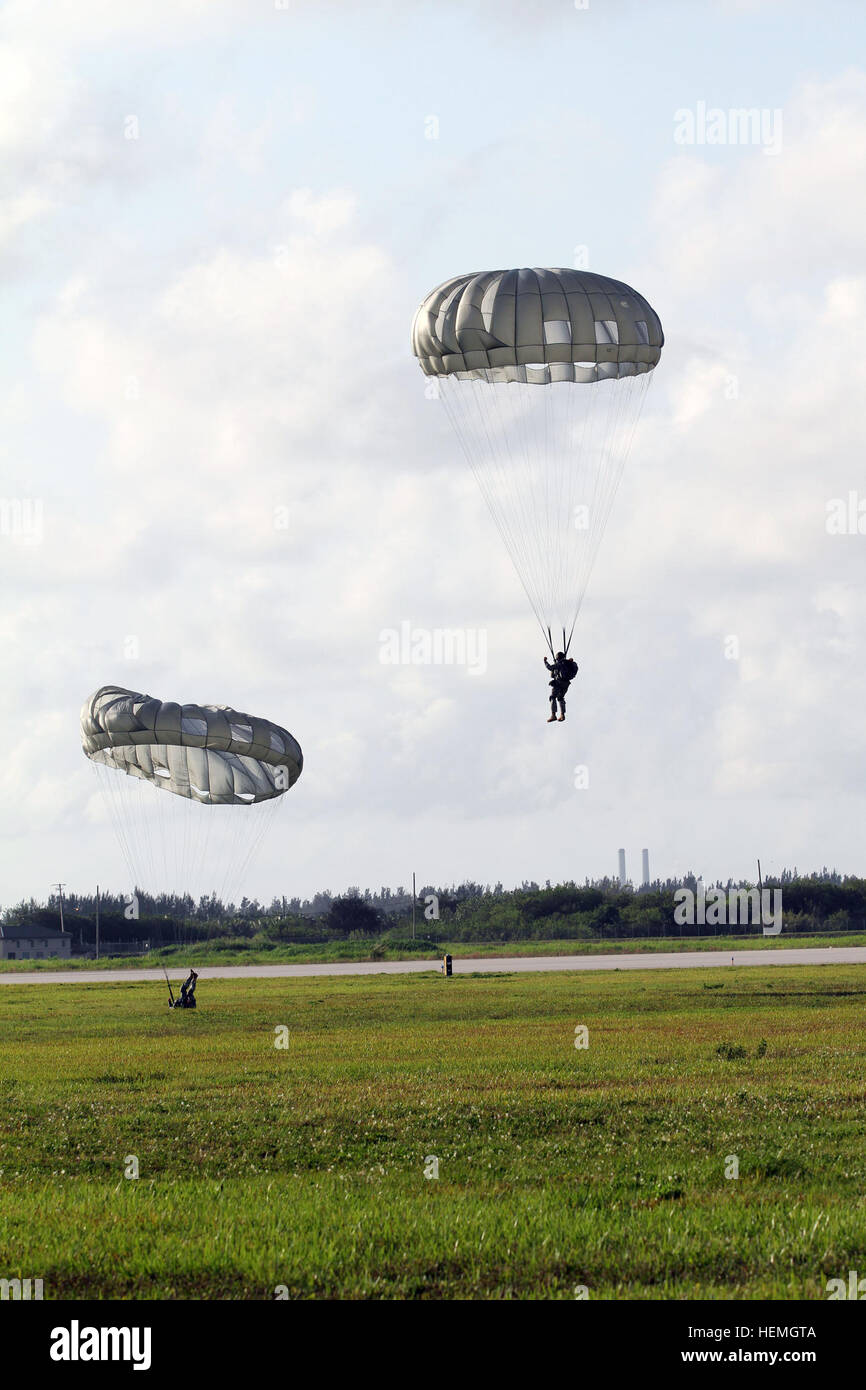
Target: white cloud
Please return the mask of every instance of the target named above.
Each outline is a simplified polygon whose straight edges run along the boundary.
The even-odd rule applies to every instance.
[[[652,216],[660,267],[677,270],[667,287],[669,304],[676,310],[700,296],[726,296],[724,322],[740,309],[744,296],[765,285],[774,294],[810,293],[811,287],[861,265],[862,231],[866,218],[866,187],[859,174],[866,161],[866,73],[852,69],[831,82],[804,84],[784,106],[784,144],[780,154],[772,158],[749,146],[727,152],[725,160],[713,160],[713,152],[680,154],[668,162],[657,184]],[[784,335],[787,325],[773,299],[766,301],[770,328]]]

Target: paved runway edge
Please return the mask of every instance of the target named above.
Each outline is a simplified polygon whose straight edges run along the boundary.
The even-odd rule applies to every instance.
[[[760,966],[846,964],[866,965],[866,947],[827,947],[823,948],[779,948],[767,950],[670,952],[603,955],[482,958],[453,958],[454,974],[572,971],[679,969]],[[198,972],[200,979],[293,978],[434,972],[439,968],[436,960],[379,962],[349,962],[201,967]],[[164,981],[162,968],[144,969],[16,972],[0,972],[0,984],[120,983]],[[183,979],[187,969],[169,968],[171,979]]]

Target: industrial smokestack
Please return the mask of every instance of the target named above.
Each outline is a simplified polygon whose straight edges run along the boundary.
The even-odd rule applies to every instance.
[[[649,860],[649,852],[645,847],[642,851],[642,883],[643,887],[648,887],[650,883]]]
[[[618,871],[619,883],[621,887],[625,887],[627,882],[626,875],[626,865],[625,852],[624,848],[620,848],[618,852]]]

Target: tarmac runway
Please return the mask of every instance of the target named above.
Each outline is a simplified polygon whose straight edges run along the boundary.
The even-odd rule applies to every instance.
[[[453,958],[453,974],[520,972],[686,969],[733,966],[762,966],[844,964],[866,964],[866,947],[756,949],[740,951],[711,951],[523,957]],[[415,960],[233,966],[204,966],[198,971],[199,979],[288,978],[413,973],[438,970],[441,962]],[[37,972],[0,972],[0,985],[164,981],[162,969],[128,969],[112,970],[45,970]],[[174,982],[185,978],[187,970],[173,967],[168,972]]]

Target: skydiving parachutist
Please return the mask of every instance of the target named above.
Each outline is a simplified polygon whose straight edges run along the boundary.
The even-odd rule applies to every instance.
[[[558,652],[552,664],[544,657],[544,664],[553,677],[549,683],[551,690],[549,699],[550,703],[551,713],[547,722],[557,722],[557,704],[560,710],[558,722],[564,722],[566,709],[565,698],[567,691],[579,668],[576,662],[567,656],[565,652]]]
[[[643,401],[664,346],[663,325],[650,303],[628,284],[596,273],[567,267],[513,267],[450,276],[424,298],[412,324],[412,348],[423,374],[432,380],[525,591],[549,652],[548,668],[552,677],[550,722],[565,720],[565,692],[577,673],[576,664],[568,662],[561,680],[551,634],[558,633],[566,656]]]

